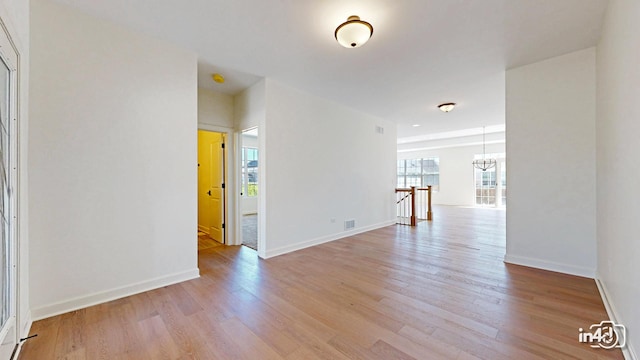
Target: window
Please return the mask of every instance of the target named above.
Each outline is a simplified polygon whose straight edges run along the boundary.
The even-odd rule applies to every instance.
[[[397,175],[397,188],[406,188],[414,186],[419,187],[425,187],[432,184],[434,192],[439,190],[439,158],[435,157],[430,158],[398,160]]]
[[[493,153],[491,154],[486,154],[486,158],[490,158],[497,159],[497,163],[495,167],[484,171],[474,168],[474,176],[476,200],[476,205],[487,206],[502,206],[506,205],[506,172],[505,153]],[[476,154],[473,159],[483,159],[483,154]]]
[[[496,167],[484,171],[474,168],[475,176],[476,201],[476,205],[495,205],[496,179]]]
[[[242,193],[246,196],[253,197],[257,196],[258,190],[258,149],[249,147],[242,147]]]

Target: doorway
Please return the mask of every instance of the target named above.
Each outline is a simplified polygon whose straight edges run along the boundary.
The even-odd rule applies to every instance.
[[[258,195],[260,183],[258,173],[259,173],[258,130],[257,128],[242,131],[241,140],[241,207],[242,223],[241,221],[242,244],[254,250],[258,250]]]
[[[209,239],[221,244],[226,244],[225,223],[226,214],[225,187],[226,170],[225,161],[225,146],[226,134],[218,132],[202,130],[198,130],[198,235],[199,239]]]
[[[17,272],[18,266],[17,254],[18,242],[16,229],[17,219],[17,200],[16,196],[19,192],[17,186],[17,129],[17,77],[18,55],[13,46],[6,29],[3,25],[4,31],[0,31],[0,174],[0,338],[0,360],[10,359],[17,348],[19,334],[17,330],[18,296]]]

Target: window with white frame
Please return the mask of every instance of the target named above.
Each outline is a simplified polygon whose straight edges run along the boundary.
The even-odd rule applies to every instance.
[[[397,168],[397,188],[407,188],[412,186],[421,187],[425,187],[431,185],[434,192],[439,190],[439,157],[428,157],[430,158],[411,159],[399,160]]]
[[[244,196],[253,197],[257,196],[258,192],[258,148],[244,147],[242,149],[242,192]]]
[[[480,154],[475,154],[473,160],[486,158],[497,159],[497,163],[495,167],[484,171],[480,169],[474,168],[474,176],[476,200],[476,205],[487,206],[502,206],[506,205],[506,174],[505,153],[491,153],[486,155]],[[498,195],[501,199],[496,199]],[[500,179],[498,179],[498,175],[500,175]]]

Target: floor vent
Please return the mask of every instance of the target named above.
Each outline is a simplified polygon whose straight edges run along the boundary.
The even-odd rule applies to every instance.
[[[344,222],[344,226],[345,230],[349,230],[355,228],[355,220],[347,220]]]

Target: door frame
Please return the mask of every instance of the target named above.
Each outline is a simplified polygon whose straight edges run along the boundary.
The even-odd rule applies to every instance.
[[[237,205],[236,210],[236,221],[237,245],[242,245],[242,195],[240,195],[242,184],[242,152],[243,142],[242,137],[244,132],[254,129],[258,129],[258,165],[259,163],[258,176],[257,219],[257,247],[256,252],[259,258],[266,258],[265,245],[265,226],[266,212],[264,207],[266,196],[266,187],[265,170],[266,166],[264,151],[264,144],[263,140],[264,128],[259,125],[255,125],[240,129],[236,133],[236,145],[235,149],[236,157],[236,173],[235,171],[236,180],[235,185],[238,190],[235,194],[235,200]]]
[[[21,287],[21,268],[20,257],[22,253],[20,249],[21,242],[20,229],[21,225],[20,220],[21,205],[23,201],[20,184],[22,179],[18,172],[22,172],[21,159],[19,152],[21,145],[20,138],[24,137],[20,129],[22,119],[19,112],[22,104],[20,83],[21,77],[20,62],[20,53],[12,36],[12,25],[6,22],[7,17],[4,9],[0,9],[0,54],[9,69],[9,97],[11,101],[7,110],[10,156],[7,169],[10,192],[9,199],[9,246],[10,288],[11,295],[10,300],[11,311],[5,325],[10,324],[7,328],[2,329],[4,334],[0,341],[10,340],[12,343],[6,343],[6,347],[2,347],[1,356],[8,355],[7,359],[14,357],[21,344],[20,337],[23,331],[28,331],[30,326],[30,315],[26,315],[27,319],[23,319],[21,304],[21,293],[28,291]],[[21,328],[23,323],[27,325],[27,329]]]
[[[223,244],[228,245],[235,245],[236,239],[236,219],[235,215],[236,203],[234,198],[228,195],[235,193],[235,182],[231,178],[235,171],[234,166],[234,135],[233,129],[225,127],[206,124],[198,123],[198,130],[215,132],[224,134],[225,140],[225,148],[223,152],[223,167],[224,171],[223,180],[225,187],[223,190],[223,203],[224,201],[223,218],[224,227],[223,236]]]

